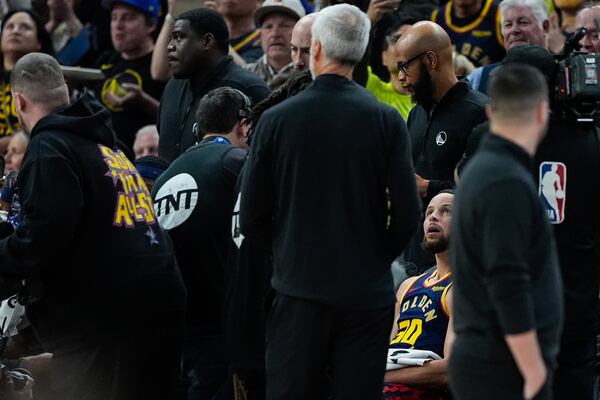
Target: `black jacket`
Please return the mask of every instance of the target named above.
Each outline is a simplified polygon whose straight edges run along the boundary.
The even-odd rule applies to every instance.
[[[497,135],[489,135],[484,140],[477,154],[466,168],[459,185],[454,204],[450,261],[453,268],[454,302],[454,327],[457,337],[463,337],[462,343],[468,343],[469,338],[476,342],[484,340],[490,345],[490,353],[476,355],[487,362],[495,362],[489,356],[499,349],[508,352],[503,335],[524,333],[536,329],[543,357],[549,365],[553,363],[558,352],[563,312],[560,270],[554,239],[530,172],[534,160],[521,148]],[[462,352],[470,352],[467,347]]]
[[[172,238],[177,258],[188,293],[188,309],[187,316],[188,328],[198,329],[207,334],[213,334],[221,331],[221,318],[224,293],[224,270],[232,235],[231,231],[232,215],[235,198],[235,186],[238,176],[246,157],[246,151],[227,143],[218,143],[205,138],[199,145],[194,146],[177,158],[169,168],[158,178],[153,187],[152,194],[158,219],[162,227],[167,230]]]
[[[442,190],[450,188],[454,185],[453,175],[455,167],[461,159],[469,141],[470,135],[474,127],[486,120],[485,106],[489,101],[488,97],[469,88],[467,83],[460,81],[451,88],[441,100],[434,106],[433,110],[426,110],[420,105],[415,106],[408,117],[407,123],[411,138],[412,150],[416,173],[424,179],[430,180],[426,202]]]
[[[161,99],[157,125],[160,136],[159,149],[160,156],[171,162],[190,147],[196,143],[196,139],[193,133],[193,126],[196,121],[195,114],[199,100],[209,91],[219,87],[228,86],[239,90],[251,98],[253,105],[269,95],[269,90],[264,81],[253,73],[235,64],[230,57],[226,57],[215,69],[212,77],[208,79],[206,85],[193,91],[188,79],[171,79],[168,83]]]
[[[131,335],[136,325],[151,313],[167,311],[183,316],[185,295],[170,242],[156,222],[149,193],[135,167],[115,146],[115,135],[110,125],[110,113],[88,94],[73,104],[44,117],[34,127],[17,182],[21,204],[22,220],[17,230],[7,238],[0,241],[0,274],[9,277],[24,277],[42,282],[41,299],[28,307],[28,315],[46,351],[59,352],[104,341],[109,337]]]
[[[302,92],[267,111],[259,121],[243,181],[240,214],[241,231],[245,236],[264,235],[268,244],[272,242],[274,273],[272,283],[275,290],[286,295],[349,307],[375,308],[393,304],[395,300],[390,264],[402,251],[417,225],[419,207],[410,152],[410,145],[405,125],[397,111],[380,103],[362,87],[339,75],[325,75],[319,77]]]

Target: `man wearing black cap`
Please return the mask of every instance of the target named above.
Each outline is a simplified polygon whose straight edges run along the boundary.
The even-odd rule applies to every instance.
[[[265,83],[255,74],[236,65],[228,55],[229,43],[229,35],[225,21],[221,15],[214,10],[200,8],[185,12],[176,18],[171,35],[168,51],[169,65],[175,78],[170,80],[161,99],[159,118],[157,124],[160,136],[159,147],[159,155],[171,162],[197,141],[193,132],[195,121],[194,113],[199,101],[207,92],[218,87],[229,86],[239,90],[249,97],[254,104],[268,96],[269,90]]]
[[[597,312],[600,281],[597,265],[596,247],[600,236],[600,215],[588,212],[590,202],[600,196],[600,187],[592,182],[600,182],[600,137],[593,123],[582,123],[560,117],[558,106],[554,104],[546,137],[539,146],[535,159],[534,177],[538,186],[538,194],[553,228],[558,251],[564,288],[565,321],[554,382],[554,399],[592,399],[593,368],[591,364],[594,359],[597,328]],[[542,72],[552,87],[555,74],[555,62],[549,51],[539,46],[525,45],[509,50],[503,64],[520,63],[533,65]],[[485,124],[474,130],[472,146],[467,149],[461,168],[478,146],[478,139],[489,132],[489,126]]]

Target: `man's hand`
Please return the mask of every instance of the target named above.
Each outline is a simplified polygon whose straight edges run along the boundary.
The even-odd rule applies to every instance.
[[[31,379],[27,381],[23,387],[16,391],[13,378],[2,373],[2,377],[0,379],[0,398],[7,400],[33,400],[33,391],[34,381]]]
[[[151,116],[156,116],[159,106],[159,101],[153,98],[141,89],[138,85],[130,83],[124,83],[120,85],[126,92],[125,96],[118,96],[111,93],[107,93],[107,99],[113,106],[125,109],[139,109],[146,112]]]
[[[430,181],[423,178],[418,175],[415,175],[417,188],[419,195],[421,198],[425,198],[427,195],[429,182]]]
[[[547,371],[544,365],[542,368],[536,370],[529,373],[524,377],[525,381],[523,390],[524,399],[527,400],[533,399],[542,389],[547,379]]]
[[[395,11],[399,6],[402,0],[371,0],[367,11],[367,15],[370,20],[372,25],[375,25],[382,18],[384,14]]]
[[[565,36],[562,31],[560,24],[560,20],[557,12],[554,12],[550,15],[549,20],[550,24],[548,32],[548,46],[549,50],[555,54],[561,53],[565,43]]]

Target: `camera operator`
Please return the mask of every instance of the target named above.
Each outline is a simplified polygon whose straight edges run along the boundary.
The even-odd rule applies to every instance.
[[[597,25],[596,27],[596,19],[600,24],[600,2],[596,2],[585,5],[577,14],[576,19],[576,28],[582,27],[586,29],[586,33],[579,42],[582,52],[591,53],[600,53],[600,38]]]
[[[564,118],[564,106],[557,104],[554,93],[552,97],[552,111],[546,136],[540,145],[536,154],[533,172],[538,186],[538,193],[553,227],[558,250],[564,289],[565,322],[563,330],[557,368],[554,379],[554,399],[592,399],[593,368],[591,364],[595,355],[597,306],[600,279],[597,266],[597,243],[600,238],[600,214],[588,212],[590,206],[600,195],[600,187],[595,183],[600,181],[600,147],[598,131],[592,122],[581,123],[574,118]],[[504,63],[525,63],[539,68],[549,81],[553,89],[557,70],[553,56],[547,50],[535,45],[525,45],[514,48],[508,52]],[[473,132],[474,136],[486,135],[490,128],[485,123]],[[475,150],[471,147],[466,153],[457,171],[458,173]]]

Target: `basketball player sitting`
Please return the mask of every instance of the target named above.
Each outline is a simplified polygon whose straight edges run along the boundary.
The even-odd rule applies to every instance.
[[[434,253],[436,261],[436,266],[418,277],[409,278],[401,284],[397,292],[396,319],[392,330],[385,377],[384,400],[434,400],[443,399],[447,390],[447,359],[452,339],[450,307],[452,295],[450,267],[448,261],[448,244],[452,215],[452,205],[454,197],[453,191],[442,191],[430,201],[425,213],[423,248]]]

